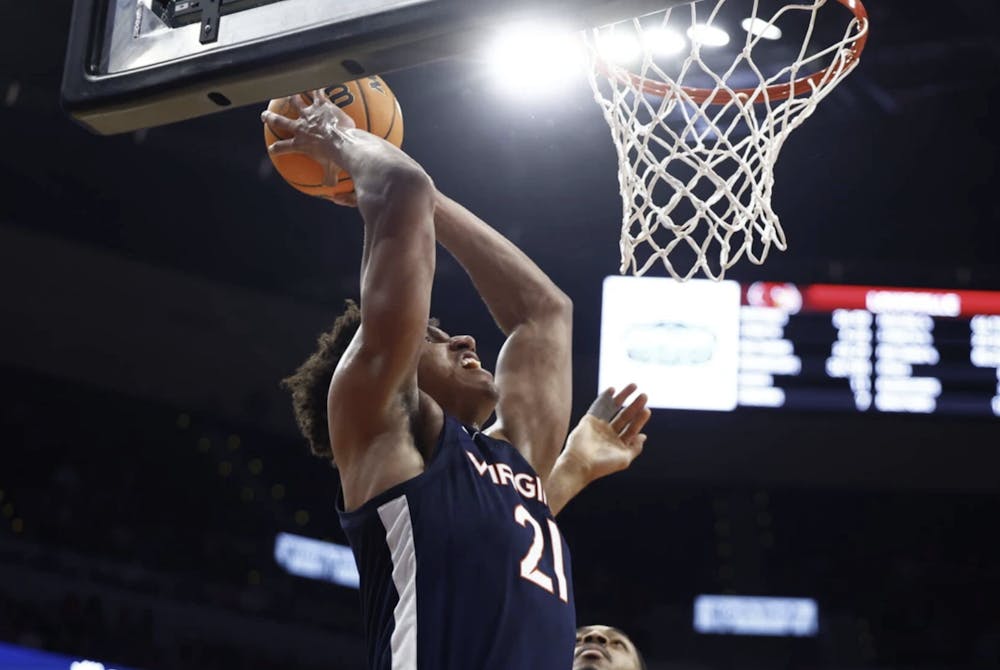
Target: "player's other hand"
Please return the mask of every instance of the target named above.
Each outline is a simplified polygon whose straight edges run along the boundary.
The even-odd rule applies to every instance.
[[[308,155],[322,165],[329,176],[338,176],[343,163],[341,146],[348,138],[348,133],[356,127],[354,121],[350,116],[331,101],[323,89],[317,89],[309,95],[297,94],[287,98],[300,117],[294,119],[266,110],[261,114],[261,120],[283,135],[288,135],[288,139],[278,140],[267,148],[271,154],[302,153]]]
[[[588,474],[591,481],[626,469],[641,452],[647,436],[641,432],[652,414],[646,406],[647,396],[641,393],[625,407],[625,402],[636,390],[636,384],[630,384],[616,394],[613,388],[605,390],[595,401],[588,412],[569,435],[564,457],[572,459]]]

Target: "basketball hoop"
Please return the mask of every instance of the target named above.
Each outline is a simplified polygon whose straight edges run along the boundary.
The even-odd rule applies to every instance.
[[[812,114],[818,104],[857,66],[868,36],[868,15],[860,0],[803,0],[801,4],[777,3],[780,7],[768,18],[762,18],[759,0],[706,0],[668,9],[652,18],[647,16],[589,31],[584,36],[591,59],[590,84],[610,126],[619,161],[619,180],[623,203],[620,271],[642,276],[659,260],[673,278],[687,280],[699,272],[718,281],[744,255],[755,264],[763,264],[772,246],[784,251],[787,247],[784,233],[771,204],[775,164],[786,137]],[[739,52],[726,55],[708,42],[711,34],[729,36],[719,29],[736,4],[753,6],[742,24],[747,35]],[[631,66],[608,59],[606,45],[623,35],[639,45],[641,53]],[[840,12],[833,23],[817,21],[821,9],[837,2],[853,14],[845,30]],[[666,56],[661,52],[668,42],[676,49],[682,33],[691,40],[689,53]],[[802,41],[789,55],[788,31],[798,27]]]

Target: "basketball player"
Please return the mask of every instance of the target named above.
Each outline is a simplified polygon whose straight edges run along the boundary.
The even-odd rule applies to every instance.
[[[270,146],[272,153],[301,152],[318,161],[330,176],[345,168],[354,179],[356,200],[364,225],[360,308],[351,305],[319,343],[321,348],[288,380],[298,420],[316,454],[334,460],[341,480],[341,520],[359,567],[369,669],[378,670],[548,670],[571,667],[576,627],[569,551],[546,504],[545,485],[566,437],[570,413],[572,304],[568,298],[515,246],[458,204],[438,193],[425,171],[406,154],[380,138],[362,131],[319,90],[310,104],[295,95],[296,121],[265,111],[263,120],[289,137]],[[437,240],[461,263],[507,339],[500,352],[495,377],[481,367],[473,337],[449,335],[428,318]],[[495,411],[496,421],[486,430],[484,424]]]
[[[600,625],[583,626],[577,630],[576,641],[572,670],[646,670],[645,662],[636,646],[621,630],[612,627]]]
[[[565,450],[560,456],[550,478],[548,492],[550,506],[554,514],[558,513],[569,499],[597,478],[626,469],[642,450],[646,436],[640,432],[651,414],[645,407],[645,396],[640,396],[627,407],[622,410],[625,399],[635,391],[635,385],[630,385],[617,395],[610,389],[601,394],[569,436]],[[599,625],[583,626],[577,630],[572,670],[646,670],[645,662],[634,643],[619,629]]]
[[[646,436],[640,432],[651,415],[645,407],[645,396],[640,396],[623,410],[624,401],[636,390],[635,385],[629,385],[616,396],[611,388],[601,394],[571,433],[551,475],[547,490],[552,514],[558,514],[570,498],[598,478],[626,469],[642,450]],[[646,670],[645,662],[634,643],[621,631],[613,627],[594,625],[578,628],[572,670]]]

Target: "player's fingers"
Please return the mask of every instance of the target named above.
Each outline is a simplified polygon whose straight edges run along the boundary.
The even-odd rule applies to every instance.
[[[335,203],[342,206],[353,207],[357,207],[357,196],[355,192],[345,193],[333,195],[330,199]]]
[[[643,407],[638,409],[630,418],[631,420],[620,429],[619,434],[621,439],[626,440],[639,433],[645,425],[649,418],[651,412],[647,408]]]
[[[630,438],[626,443],[633,455],[633,459],[637,457],[642,453],[644,445],[647,439],[647,435],[640,433]]]
[[[280,140],[269,145],[268,148],[269,153],[273,156],[281,155],[291,153],[302,153],[293,137],[289,139]]]
[[[295,133],[299,128],[298,120],[289,118],[283,115],[266,110],[261,113],[261,120],[274,131],[280,131],[284,133]]]
[[[648,422],[651,417],[652,412],[648,407],[644,407],[643,411],[637,419],[633,423],[638,425],[639,429],[643,429]]]
[[[621,407],[632,393],[634,393],[637,388],[636,384],[630,383],[614,396],[614,399],[616,406]]]
[[[306,110],[319,104],[323,104],[324,98],[318,95],[316,90],[305,92],[303,92],[295,96],[296,100],[296,108],[299,110],[300,114],[306,114]]]
[[[626,441],[639,434],[648,421],[651,415],[651,411],[647,408],[643,407],[633,420],[623,429],[620,435],[621,439]]]
[[[326,165],[325,176],[325,183],[329,185],[336,185],[341,183],[342,181],[350,179],[349,175],[338,166],[332,162],[328,162]]]
[[[612,428],[620,434],[636,419],[645,408],[647,398],[645,394],[640,394],[637,398],[630,403],[626,408],[621,411],[612,423]]]
[[[301,97],[305,94],[297,93],[295,95],[291,95],[284,99],[288,101],[288,106],[294,109],[301,117],[302,114],[309,105],[310,100],[305,100]]]
[[[602,392],[594,401],[588,410],[588,414],[604,422],[611,422],[619,410],[620,406],[615,403],[613,398],[614,388],[609,388]]]
[[[339,106],[330,99],[324,90],[320,89],[312,93],[319,102],[329,103],[327,106],[329,113],[333,115],[339,128],[344,129],[351,129],[356,128],[356,124],[353,118]]]
[[[325,89],[321,88],[320,89],[316,89],[311,92],[312,100],[316,103],[322,104],[327,103],[332,103],[330,98]]]

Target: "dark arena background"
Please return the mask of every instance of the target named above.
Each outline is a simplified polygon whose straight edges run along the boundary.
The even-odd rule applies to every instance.
[[[258,105],[109,138],[92,134],[65,116],[58,102],[72,2],[7,2],[0,13],[0,186],[0,670],[38,668],[360,670],[365,664],[358,593],[335,510],[337,473],[307,452],[278,381],[296,367],[348,298],[357,298],[362,225],[356,213],[296,193],[273,170],[263,147]],[[654,409],[645,451],[628,471],[596,483],[568,506],[559,523],[572,551],[579,623],[613,624],[633,636],[652,670],[811,668],[835,670],[998,668],[1000,658],[1000,320],[1000,297],[980,294],[976,342],[937,343],[942,359],[937,404],[865,405],[842,375],[843,403],[801,390],[818,389],[837,331],[787,330],[803,368],[779,396],[722,410]],[[933,295],[1000,290],[1000,132],[1000,6],[993,0],[868,0],[873,33],[860,67],[788,141],[777,167],[775,201],[791,246],[760,267],[741,262],[726,276],[744,288],[770,283],[934,289]],[[617,274],[620,203],[613,143],[583,76],[535,64],[502,82],[489,62],[474,54],[385,74],[407,118],[404,148],[428,169],[439,189],[467,205],[533,257],[575,301],[574,423],[598,391],[604,279]],[[449,332],[474,334],[485,366],[492,369],[501,338],[459,267],[442,253],[432,309]],[[539,69],[550,85],[524,86]],[[981,366],[968,363],[976,345]]]

